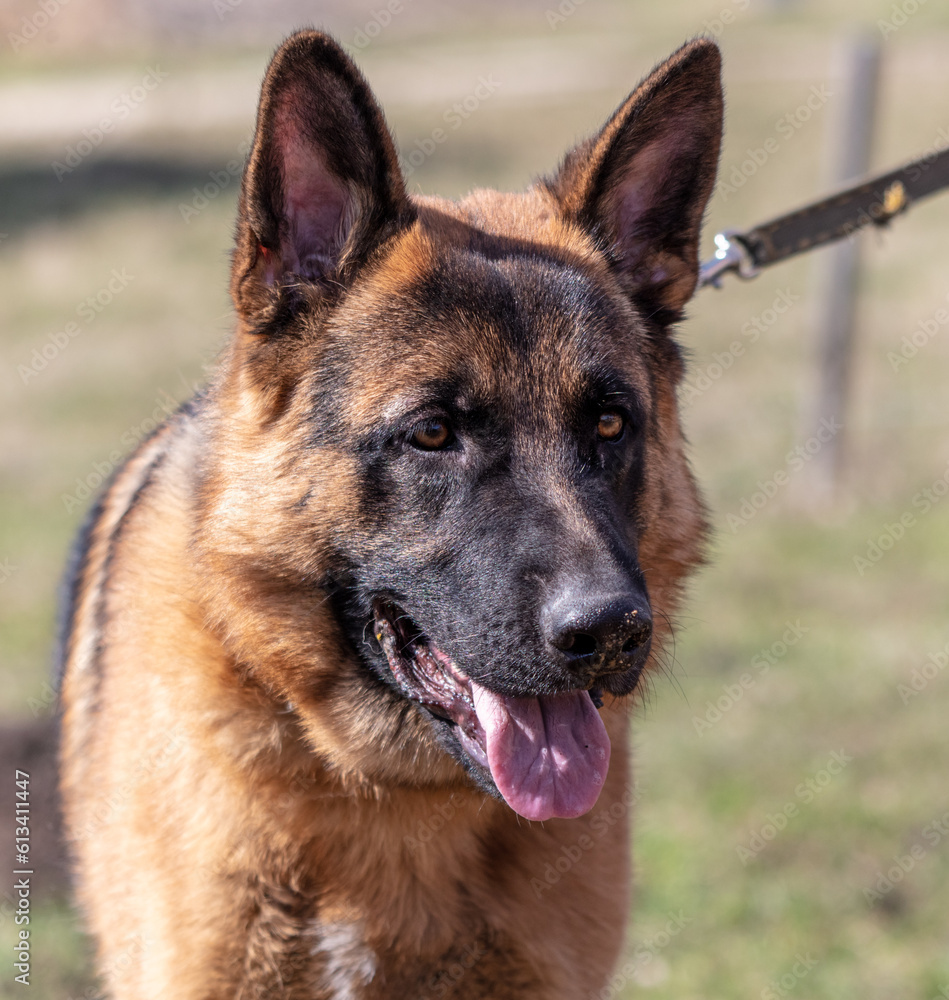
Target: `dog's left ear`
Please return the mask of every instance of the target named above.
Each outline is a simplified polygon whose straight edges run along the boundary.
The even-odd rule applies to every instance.
[[[676,319],[694,291],[698,274],[698,244],[703,212],[713,190],[720,148],[723,119],[720,52],[714,42],[704,38],[686,44],[660,65],[635,89],[599,133],[568,154],[557,176],[546,183],[566,218],[591,232],[608,255],[625,290],[649,312],[665,323]]]

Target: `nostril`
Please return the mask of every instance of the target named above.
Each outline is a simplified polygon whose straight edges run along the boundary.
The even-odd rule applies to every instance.
[[[544,607],[542,627],[548,643],[561,654],[564,665],[583,673],[598,670],[620,671],[626,669],[648,649],[652,628],[651,616],[645,600],[621,593],[599,597],[595,594],[586,597],[569,595]]]
[[[596,639],[590,635],[582,633],[575,633],[569,643],[564,649],[576,658],[592,656],[597,652],[598,646]]]
[[[651,623],[648,619],[641,619],[632,626],[629,636],[622,647],[622,653],[632,653],[647,642],[651,635],[652,628]]]

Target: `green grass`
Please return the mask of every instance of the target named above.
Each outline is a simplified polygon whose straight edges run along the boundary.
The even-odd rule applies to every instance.
[[[28,988],[11,981],[13,973],[5,974],[0,982],[0,998],[29,996],[63,1000],[98,1000],[101,996],[90,974],[91,960],[91,948],[79,925],[78,918],[65,903],[46,901],[32,907],[29,927],[34,960]],[[9,943],[11,952],[16,929],[5,916],[0,926],[0,937],[6,950]]]
[[[712,995],[755,996],[803,951],[818,959],[801,994],[811,997],[859,996],[873,998],[924,996],[948,977],[943,900],[949,884],[946,840],[931,846],[922,831],[946,813],[944,711],[949,676],[939,676],[905,704],[897,689],[930,652],[946,645],[944,552],[949,540],[949,511],[919,525],[918,553],[905,559],[916,579],[911,593],[905,594],[899,565],[883,566],[872,595],[888,612],[875,616],[862,600],[833,600],[854,587],[851,553],[864,540],[867,520],[827,529],[775,520],[727,541],[699,583],[693,605],[706,621],[689,627],[677,646],[679,692],[662,685],[636,728],[641,779],[647,783],[638,818],[636,860],[645,891],[632,939],[646,934],[653,914],[683,907],[695,920],[668,948],[669,978],[650,995],[680,998],[700,989]],[[883,900],[868,902],[863,891],[917,841],[928,847],[924,857]],[[789,619],[808,631],[765,672],[754,665],[754,655],[780,641]],[[743,861],[737,852],[790,804],[793,808],[782,829]],[[739,605],[747,623],[739,636],[715,621],[719,606]],[[839,755],[835,776],[821,775],[835,751]],[[742,673],[752,678],[746,688],[737,682]]]
[[[815,276],[824,259],[816,255],[776,268],[752,282],[698,295],[680,335],[691,353],[693,379],[738,339],[747,349],[683,409],[697,472],[705,485],[716,527],[710,563],[699,576],[680,618],[676,644],[633,717],[639,783],[634,852],[637,882],[627,975],[621,975],[614,997],[761,997],[773,982],[788,995],[824,1000],[929,1000],[949,991],[949,837],[933,843],[932,824],[946,813],[948,669],[938,671],[917,695],[899,691],[949,640],[949,496],[924,514],[912,500],[946,473],[949,339],[943,330],[897,372],[886,355],[944,302],[949,198],[916,208],[883,239],[867,238],[844,494],[836,508],[815,507],[810,464],[735,531],[729,518],[814,430],[809,401],[816,385]],[[25,718],[44,696],[56,581],[86,501],[69,500],[146,430],[161,400],[184,398],[213,361],[231,322],[225,290],[235,190],[226,191],[187,225],[177,208],[206,171],[204,150],[193,149],[193,173],[142,189],[98,190],[60,216],[50,215],[40,186],[29,201],[5,202],[18,225],[0,245],[0,323],[4,349],[0,499],[0,609],[0,716]],[[476,183],[518,187],[554,164],[573,138],[591,130],[654,60],[731,4],[587,4],[555,30],[522,9],[502,42],[474,27],[460,39],[409,21],[361,57],[371,79],[392,79],[392,69],[461,58],[516,79],[518,50],[551,63],[533,89],[504,88],[412,176],[421,188],[454,196]],[[872,27],[893,5],[801,3],[780,14],[754,4],[722,33],[730,104],[723,177],[832,71],[832,41],[854,17]],[[947,18],[930,3],[890,42],[875,164],[883,168],[926,148],[945,118]],[[734,195],[711,205],[710,228],[759,221],[822,191],[821,157],[833,106],[827,105]],[[39,1000],[78,998],[91,986],[87,949],[70,908],[53,900],[37,904],[33,929],[42,950],[31,994]],[[112,268],[127,269],[135,280],[26,385],[17,370],[107,282]],[[406,96],[387,108],[404,150],[438,124],[442,112],[460,93]],[[853,562],[906,511],[917,517],[905,536],[861,574]],[[924,854],[880,900],[868,900],[864,891],[919,843]],[[795,303],[752,344],[741,331],[788,289]],[[792,816],[750,859],[737,851],[788,805]],[[581,90],[558,90],[558,69],[575,63],[598,77]],[[809,800],[806,789],[837,752],[850,759]],[[3,948],[13,925],[0,923]],[[0,996],[15,995],[4,975]],[[762,670],[762,650],[776,661]]]

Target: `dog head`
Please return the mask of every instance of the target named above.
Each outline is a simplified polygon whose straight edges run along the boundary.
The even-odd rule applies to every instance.
[[[331,38],[301,31],[279,49],[264,80],[254,144],[243,182],[231,287],[240,327],[210,394],[207,421],[215,457],[204,469],[202,540],[218,590],[217,617],[232,655],[276,697],[293,703],[316,750],[337,767],[381,781],[455,782],[459,763],[475,781],[529,819],[580,815],[593,805],[606,776],[610,745],[598,708],[631,693],[667,627],[684,576],[700,557],[704,513],[683,453],[675,394],[683,363],[669,331],[696,287],[700,221],[714,181],[723,120],[718,49],[706,39],[686,44],[639,85],[598,134],[569,153],[557,173],[519,195],[477,190],[459,203],[407,195],[391,136],[365,80]]]

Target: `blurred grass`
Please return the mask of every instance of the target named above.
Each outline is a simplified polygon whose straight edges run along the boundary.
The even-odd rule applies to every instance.
[[[807,411],[816,380],[815,284],[824,258],[819,253],[774,269],[752,282],[698,295],[680,335],[691,353],[694,378],[786,289],[797,299],[721,377],[683,407],[695,463],[718,527],[710,564],[696,579],[665,674],[657,673],[634,720],[641,797],[635,824],[637,887],[629,949],[632,973],[617,980],[615,997],[766,997],[770,983],[801,997],[893,1000],[949,994],[949,844],[927,840],[923,832],[948,809],[946,728],[949,671],[941,671],[915,697],[901,698],[897,688],[949,641],[949,497],[923,516],[912,498],[944,475],[949,461],[949,342],[942,328],[909,364],[894,372],[886,354],[945,302],[949,197],[916,208],[884,236],[864,238],[865,261],[845,500],[834,512],[811,512],[808,468],[734,532],[727,520],[813,431]],[[56,581],[85,504],[69,500],[147,429],[151,413],[165,398],[184,399],[203,375],[231,326],[226,280],[236,181],[186,224],[179,208],[247,135],[236,128],[198,141],[118,146],[115,161],[93,159],[59,188],[44,160],[0,160],[0,306],[4,355],[0,463],[0,611],[0,716],[23,717],[44,698]],[[554,165],[573,140],[595,128],[652,63],[728,8],[737,16],[722,32],[729,109],[723,178],[820,84],[838,85],[837,39],[856,22],[873,29],[892,3],[760,4],[677,2],[647,6],[591,0],[551,29],[541,6],[512,8],[503,24],[428,27],[410,16],[359,55],[407,154],[470,89],[459,63],[507,81],[410,179],[422,189],[454,196],[477,184],[517,188]],[[929,4],[888,40],[875,165],[884,168],[928,148],[949,120],[949,11]],[[735,193],[712,203],[708,230],[760,221],[823,191],[825,145],[835,109],[831,100]],[[54,898],[35,908],[34,997],[51,1000],[91,991],[87,949],[71,910]],[[17,369],[109,281],[113,267],[134,276],[125,290],[26,385]],[[907,510],[918,520],[879,562],[859,575],[852,561]],[[919,842],[925,855],[880,901],[868,902],[863,891]],[[737,851],[789,803],[798,811],[755,857],[743,864]],[[853,758],[809,803],[796,790],[823,769],[834,751]],[[754,665],[761,650],[777,650],[790,621],[802,633],[766,673]],[[183,72],[203,64],[201,51],[169,52],[168,62]],[[33,79],[66,73],[39,60],[22,68]],[[414,70],[429,81],[428,90],[396,85]],[[699,721],[720,698],[727,709],[708,727]],[[69,74],[101,69],[78,59],[67,63]],[[368,8],[340,33],[345,40],[366,21]],[[438,90],[439,74],[453,65],[455,83]],[[227,68],[229,54],[216,49],[210,61]],[[733,697],[743,673],[752,680]],[[0,996],[14,995],[5,976]]]

